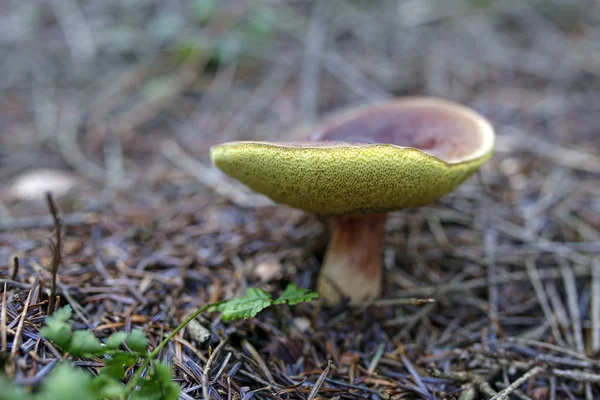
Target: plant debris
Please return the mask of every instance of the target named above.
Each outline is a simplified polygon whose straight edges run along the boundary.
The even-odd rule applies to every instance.
[[[158,355],[181,388],[180,398],[330,399],[591,399],[600,398],[600,146],[597,123],[600,74],[597,42],[599,9],[588,1],[450,1],[443,10],[432,1],[260,1],[248,8],[233,0],[220,2],[184,1],[168,7],[155,0],[120,4],[60,0],[27,6],[15,1],[0,8],[0,19],[10,27],[1,39],[0,110],[0,376],[25,390],[38,390],[62,360],[96,375],[106,361],[70,356],[41,335],[50,308],[72,307],[73,329],[87,331],[102,342],[118,332],[144,332],[150,350],[200,307],[259,289],[277,299],[291,282],[303,289],[314,288],[328,232],[321,219],[256,197],[222,177],[209,164],[208,147],[235,139],[286,140],[292,127],[347,106],[395,96],[424,94],[444,97],[471,106],[491,120],[498,133],[496,155],[456,192],[428,207],[391,214],[386,229],[384,298],[359,307],[327,307],[318,301],[268,309],[247,320],[225,321],[219,313],[203,314],[196,320],[210,335],[180,330]],[[44,201],[16,199],[8,195],[13,180],[31,170],[62,170],[80,182],[54,201],[61,228],[59,246],[55,221]],[[51,296],[56,265],[56,297]],[[262,271],[276,265],[276,273]]]

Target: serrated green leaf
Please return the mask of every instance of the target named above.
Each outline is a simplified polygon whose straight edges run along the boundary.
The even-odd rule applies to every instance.
[[[163,399],[168,400],[177,400],[181,389],[179,385],[173,381],[172,371],[170,367],[164,363],[158,362],[154,362],[154,370],[153,379],[160,383],[161,389],[162,394],[163,392]]]
[[[105,344],[108,349],[114,350],[118,349],[121,345],[126,339],[128,335],[124,332],[117,332],[113,334],[110,337],[105,340]]]
[[[119,352],[104,360],[104,367],[100,369],[100,374],[109,376],[115,379],[120,380],[124,378],[125,368],[127,368],[134,365],[138,362],[139,358],[136,354],[123,352]]]
[[[143,379],[138,382],[139,389],[132,393],[131,399],[140,400],[177,400],[181,389],[179,385],[172,381],[172,376],[170,368],[166,365],[159,362],[154,362],[152,371],[149,375],[148,379]]]
[[[153,382],[145,380],[141,380],[138,385],[139,388],[130,394],[129,400],[162,400],[162,394],[160,393],[159,386]]]
[[[93,381],[90,387],[92,391],[96,394],[97,398],[105,399],[106,398],[111,399],[120,397],[127,394],[127,390],[125,386],[120,381],[113,378],[107,375],[98,375]]]
[[[94,400],[97,398],[93,393],[91,389],[92,379],[92,375],[78,368],[72,367],[67,363],[63,363],[55,368],[43,382],[42,389],[40,397],[45,400],[54,400],[58,399],[65,400]]]
[[[318,293],[314,292],[307,289],[299,288],[296,284],[290,283],[286,288],[283,294],[277,299],[272,304],[280,304],[287,303],[291,305],[295,305],[302,302],[309,302],[314,299],[318,298]]]
[[[72,317],[72,308],[68,305],[55,311],[52,316],[46,317],[46,326],[41,329],[41,335],[50,340],[63,350],[68,349],[72,336],[71,324],[68,320]]]
[[[54,312],[51,316],[47,317],[46,322],[48,324],[55,322],[61,322],[63,323],[67,321],[71,318],[72,314],[72,309],[70,305],[65,305],[65,306],[54,311]]]
[[[147,351],[148,342],[144,332],[139,329],[133,329],[130,333],[127,338],[127,345],[134,351],[140,353],[146,353]]]
[[[172,374],[171,370],[169,366],[159,361],[155,361],[153,364],[153,373],[152,375],[154,379],[158,381],[162,384],[169,383],[172,381]]]
[[[220,311],[222,314],[222,320],[227,321],[237,319],[247,319],[256,316],[259,312],[268,307],[272,304],[272,299],[270,295],[263,290],[255,288],[249,288],[244,296],[232,299],[216,305],[207,311]]]
[[[80,330],[74,332],[71,339],[68,349],[68,352],[75,356],[79,357],[88,356],[97,356],[105,354],[105,349],[102,345],[100,341],[89,331]]]

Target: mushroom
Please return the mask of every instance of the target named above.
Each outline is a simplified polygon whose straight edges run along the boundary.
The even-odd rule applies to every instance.
[[[405,97],[342,112],[300,132],[308,141],[285,142],[235,141],[211,147],[211,157],[214,164],[225,173],[275,201],[315,214],[331,216],[333,228],[317,284],[319,296],[332,305],[347,297],[354,304],[380,297],[382,289],[382,253],[384,246],[387,212],[430,204],[455,189],[493,155],[494,129],[485,118],[468,107],[442,99],[427,97]]]

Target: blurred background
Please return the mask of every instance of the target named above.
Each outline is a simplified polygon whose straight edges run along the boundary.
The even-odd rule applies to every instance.
[[[174,182],[189,181],[194,190],[213,186],[223,178],[209,167],[208,149],[213,144],[234,139],[286,139],[296,124],[308,123],[340,108],[397,96],[422,94],[442,97],[468,104],[491,119],[498,131],[498,153],[506,157],[486,169],[514,176],[512,184],[517,184],[527,158],[516,158],[530,153],[568,167],[591,172],[600,171],[598,128],[600,77],[600,7],[597,0],[437,0],[343,1],[269,0],[259,1],[211,0],[33,1],[5,0],[0,8],[0,220],[32,212],[30,203],[23,209],[11,202],[35,198],[51,187],[57,195],[72,190],[100,194],[80,197],[67,205],[71,210],[102,207],[118,195],[139,196],[157,189],[165,190]]]
[[[231,337],[231,351],[250,375],[236,375],[236,385],[262,390],[263,383],[247,377],[261,375],[240,351],[240,341],[248,339],[269,365],[280,388],[291,385],[286,375],[314,374],[332,354],[337,366],[329,377],[358,384],[344,363],[358,364],[370,397],[375,389],[434,398],[430,393],[470,393],[488,383],[498,392],[532,367],[531,360],[543,360],[551,374],[529,379],[518,398],[598,398],[600,325],[600,1],[596,0],[147,0],[1,0],[0,5],[0,272],[21,295],[9,303],[9,324],[17,325],[22,302],[37,276],[50,281],[52,222],[43,194],[52,190],[65,226],[58,288],[88,328],[102,321],[132,321],[159,337],[195,307],[241,294],[252,285],[276,294],[289,282],[313,288],[326,241],[326,227],[316,217],[282,206],[278,207],[223,176],[210,165],[209,147],[234,139],[291,139],[293,129],[344,108],[397,96],[431,95],[467,104],[490,119],[497,132],[496,155],[473,177],[435,205],[391,214],[387,228],[385,298],[369,310],[302,305],[231,327],[212,315],[201,322]],[[187,365],[220,339],[213,334],[208,342],[196,342],[194,352],[178,350],[174,366],[189,395],[200,393]],[[404,307],[403,298],[435,297],[436,303]],[[25,325],[25,332],[35,339],[43,317]],[[37,363],[24,353],[23,370]],[[373,371],[388,380],[368,380]],[[312,377],[301,390],[309,395]],[[409,359],[424,377],[422,382]]]

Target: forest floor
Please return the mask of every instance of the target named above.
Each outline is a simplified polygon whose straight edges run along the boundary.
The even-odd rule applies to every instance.
[[[212,398],[303,399],[327,398],[600,399],[600,47],[600,9],[595,1],[445,1],[445,8],[432,1],[252,1],[176,1],[80,2],[69,0],[33,3],[10,0],[0,6],[0,286],[3,373],[18,385],[35,386],[64,355],[40,336],[50,293],[56,244],[54,224],[44,192],[51,189],[63,225],[56,288],[61,305],[71,304],[76,328],[90,330],[99,338],[137,327],[148,333],[151,348],[198,307],[258,288],[278,296],[289,282],[313,289],[327,240],[325,220],[266,200],[219,173],[210,164],[209,147],[233,139],[289,139],[293,126],[314,121],[337,109],[398,96],[428,94],[468,104],[491,120],[497,132],[496,155],[460,188],[431,206],[391,213],[386,235],[384,297],[370,305],[328,307],[317,301],[267,310],[250,319],[225,323],[217,313],[202,314],[196,322],[211,335],[184,330],[163,350],[159,358],[171,364],[183,398],[202,398],[203,385]],[[75,362],[95,374],[103,360]],[[209,379],[202,380],[207,361],[211,363]]]

